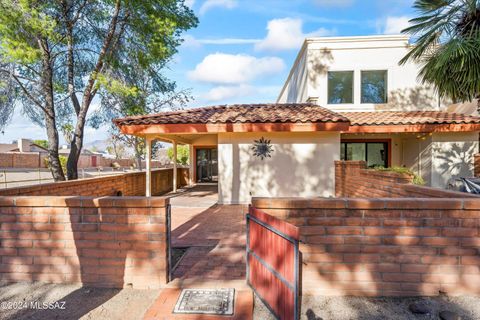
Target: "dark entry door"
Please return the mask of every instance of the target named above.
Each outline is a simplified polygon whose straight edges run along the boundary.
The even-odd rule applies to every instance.
[[[196,148],[196,182],[218,182],[218,165],[217,148]]]

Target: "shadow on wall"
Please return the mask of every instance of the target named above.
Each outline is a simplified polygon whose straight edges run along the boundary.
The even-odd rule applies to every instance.
[[[240,172],[239,187],[234,185],[234,190],[239,189],[240,195],[240,199],[248,199],[252,196],[327,196],[332,196],[334,193],[334,168],[333,163],[335,155],[333,153],[328,156],[326,144],[274,144],[273,147],[272,157],[262,160],[253,156],[249,145],[241,145],[239,152],[239,159],[248,159],[248,162],[241,165],[243,169]]]
[[[323,77],[328,72],[330,67],[334,62],[334,58],[331,50],[327,48],[325,48],[318,50],[308,50],[308,69],[313,71],[308,73],[308,79],[311,83],[313,87],[317,88],[321,86],[318,81],[320,77]]]
[[[376,111],[414,111],[435,110],[439,110],[438,96],[431,87],[424,86],[417,86],[413,88],[398,89],[389,91],[388,99],[388,103],[375,105]]]
[[[434,173],[439,181],[437,183],[443,187],[446,187],[449,182],[449,180],[461,177],[471,177],[473,172],[474,162],[474,155],[476,152],[477,144],[472,142],[453,142],[445,146],[434,144],[433,149],[435,160],[434,167],[435,173]]]
[[[34,281],[49,283],[74,283],[94,287],[114,288],[135,287],[156,288],[166,283],[165,224],[165,208],[149,208],[140,198],[120,198],[108,197],[102,198],[80,197],[16,197],[16,204],[10,207],[0,206],[0,221],[9,221],[2,224],[1,242],[2,262],[1,279],[7,282]],[[111,290],[87,302],[82,301],[83,307],[75,309],[75,320],[115,296],[120,290]],[[81,302],[74,300],[82,293],[77,290],[58,301],[69,301],[73,304]]]
[[[480,309],[473,310],[474,304],[462,304],[444,295],[478,295],[480,276],[478,244],[479,224],[478,203],[470,210],[457,210],[464,206],[460,199],[457,205],[447,199],[403,199],[387,200],[393,209],[385,210],[379,208],[377,199],[347,199],[348,204],[342,199],[317,199],[309,203],[279,203],[283,200],[279,199],[271,207],[262,209],[268,213],[281,218],[300,227],[302,245],[300,249],[303,255],[302,278],[302,314],[313,320],[318,317],[354,319],[408,319],[413,317],[408,308],[409,301],[397,302],[401,307],[389,306],[385,307],[404,313],[378,314],[380,307],[374,304],[376,298],[362,299],[373,302],[370,307],[365,307],[365,303],[356,298],[338,297],[330,301],[326,296],[426,296],[436,296],[432,309],[437,310],[448,308],[460,314],[463,319],[479,319]],[[348,309],[350,315],[334,314],[324,315],[331,302],[338,311]],[[389,298],[392,304],[396,303],[394,298]],[[326,205],[319,205],[324,200]],[[340,299],[344,305],[339,304]]]

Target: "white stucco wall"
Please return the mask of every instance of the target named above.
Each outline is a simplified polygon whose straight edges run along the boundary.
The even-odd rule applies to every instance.
[[[407,36],[370,36],[368,37],[350,37],[308,38],[291,71],[286,85],[279,96],[278,102],[306,102],[309,98],[316,100],[317,104],[335,111],[359,111],[392,110],[402,111],[411,110],[435,110],[444,106],[433,91],[419,82],[418,77],[419,66],[410,62],[400,67],[399,62],[409,51]],[[361,71],[367,70],[388,70],[388,104],[361,104]],[[352,104],[328,104],[328,71],[354,71],[354,100]],[[296,81],[299,72],[303,72],[305,65],[305,55],[307,59],[307,75],[304,81]],[[291,91],[298,90],[298,94]]]
[[[219,175],[219,202],[224,204],[241,203],[249,203],[252,196],[273,196],[277,197],[288,196],[320,196],[325,197],[334,196],[334,161],[340,159],[340,134],[336,132],[317,132],[313,133],[222,133],[218,136]],[[254,156],[251,149],[255,140],[262,137],[270,139],[273,146],[272,157],[261,160]]]
[[[306,51],[302,49],[295,61],[295,67],[292,71],[292,73],[288,80],[285,84],[278,102],[304,102],[308,100],[307,91],[307,83],[308,81],[307,76]]]
[[[434,133],[432,136],[432,171],[431,182],[432,186],[437,187],[445,188],[451,178],[466,177],[473,177],[473,172],[474,162],[473,158],[474,154],[478,153],[478,132],[467,132],[465,133]]]
[[[474,154],[478,153],[478,132],[453,132],[451,133],[435,133],[426,136],[422,139],[411,138],[402,140],[403,150],[403,159],[404,165],[423,177],[427,185],[440,188],[446,188],[450,180],[461,177],[473,177],[473,158]]]

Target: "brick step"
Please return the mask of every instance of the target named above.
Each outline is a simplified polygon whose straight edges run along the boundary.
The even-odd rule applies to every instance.
[[[253,292],[249,289],[240,289],[236,288],[234,306],[234,314],[231,316],[227,316],[200,314],[175,314],[173,311],[181,292],[181,288],[166,288],[161,291],[159,296],[150,307],[145,314],[143,319],[146,320],[224,320],[249,320],[253,319],[253,309],[254,303]]]

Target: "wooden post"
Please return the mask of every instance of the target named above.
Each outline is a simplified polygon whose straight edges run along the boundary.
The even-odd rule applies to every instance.
[[[150,137],[146,137],[146,185],[146,189],[145,196],[147,197],[151,197],[152,193],[151,180],[151,157],[152,153],[151,146],[152,139]]]
[[[177,142],[175,141],[173,141],[173,180],[173,192],[176,192],[177,190]]]

